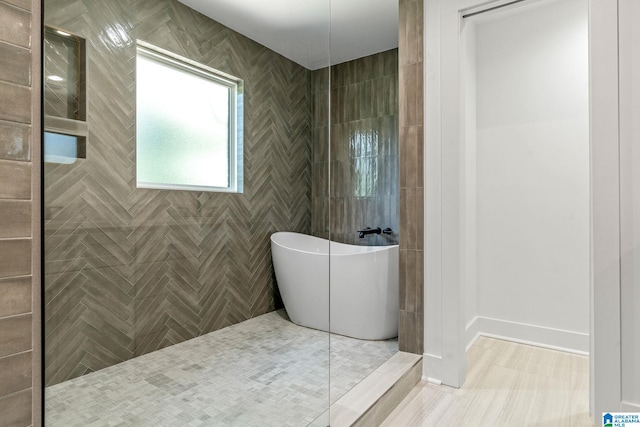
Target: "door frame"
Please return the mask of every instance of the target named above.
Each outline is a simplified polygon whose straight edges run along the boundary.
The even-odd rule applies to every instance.
[[[514,0],[425,0],[425,68],[424,72],[425,102],[425,132],[424,149],[425,183],[425,293],[424,378],[456,387],[464,383],[466,372],[465,324],[463,315],[464,209],[464,148],[460,74],[463,15],[508,4]],[[590,318],[590,408],[592,417],[600,425],[602,412],[621,410],[620,319],[620,206],[618,54],[618,2],[609,0],[589,0],[590,181],[591,251]]]

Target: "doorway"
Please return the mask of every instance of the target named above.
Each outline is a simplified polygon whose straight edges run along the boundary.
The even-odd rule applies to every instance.
[[[589,346],[589,282],[590,278],[589,197],[588,6],[586,0],[546,0],[520,2],[484,12],[463,16],[461,77],[463,118],[462,185],[464,192],[462,219],[463,281],[465,338],[467,348],[480,334],[587,355]]]
[[[475,61],[466,61],[465,57],[475,53],[469,47],[472,32],[463,31],[471,16],[480,19],[481,15],[510,14],[561,3],[553,0],[497,1],[488,4],[473,0],[458,0],[454,2],[425,2],[426,51],[425,92],[430,94],[425,101],[425,242],[435,242],[425,255],[425,270],[430,272],[425,283],[425,377],[456,387],[464,383],[466,372],[466,348],[476,334],[495,318],[477,311],[483,309],[478,302],[476,239],[481,237],[476,225],[477,200],[476,187],[476,155],[474,151],[478,118],[477,109],[466,108],[467,104],[475,105],[475,80],[464,76],[475,76]],[[514,332],[498,328],[505,325],[517,327],[529,335],[519,337],[520,341],[543,344],[538,332],[551,332],[555,339],[573,337],[583,348],[588,339],[588,331],[565,330],[546,323],[547,319],[532,325],[517,319],[497,319],[510,322],[493,322],[493,334],[506,337]],[[568,344],[556,340],[545,344],[550,347],[572,348],[576,343]],[[515,50],[519,59],[524,60],[531,57],[530,49]],[[489,298],[503,298],[503,294],[496,290]],[[546,73],[561,65],[553,60]],[[505,42],[509,37],[499,33],[498,40]],[[546,308],[531,312],[545,316]],[[584,292],[588,299],[589,282],[584,284]],[[587,0],[583,0],[584,10],[582,16],[586,17]],[[517,95],[506,90],[506,94],[517,100]],[[507,292],[517,296],[518,292],[508,287]],[[525,89],[530,90],[533,84],[525,82]],[[587,19],[582,27],[586,30],[590,24]],[[533,123],[545,121],[533,116]],[[592,48],[585,44],[586,53]],[[497,106],[506,105],[501,99]],[[538,107],[531,110],[546,112]],[[490,94],[498,92],[490,87]],[[582,72],[587,73],[586,63]],[[554,12],[545,15],[555,17]],[[588,139],[584,145],[588,151]],[[477,316],[480,321],[471,322]]]
[[[463,385],[466,371],[464,291],[463,210],[464,170],[462,161],[464,150],[464,130],[461,126],[462,100],[459,73],[462,66],[460,51],[463,16],[514,3],[532,4],[541,0],[498,0],[487,3],[476,0],[458,0],[447,2],[425,1],[425,92],[430,94],[425,100],[425,230],[425,239],[432,244],[425,252],[425,268],[428,273],[425,282],[425,365],[424,376],[454,386]],[[634,51],[629,30],[637,20],[637,14],[627,8],[627,2],[611,2],[607,0],[588,0],[590,136],[590,291],[589,366],[591,415],[596,420],[605,412],[633,408],[622,397],[621,345],[629,338],[621,330],[621,301],[623,297],[621,269],[621,234],[625,231],[621,225],[621,207],[626,195],[621,193],[621,181],[625,179],[621,168],[632,125],[622,117],[632,110],[621,94],[630,94],[632,64],[628,61]]]

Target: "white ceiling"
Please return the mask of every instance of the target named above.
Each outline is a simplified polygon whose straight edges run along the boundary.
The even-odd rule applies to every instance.
[[[309,69],[317,69],[332,64],[336,64],[398,47],[398,0],[178,0],[186,5]]]

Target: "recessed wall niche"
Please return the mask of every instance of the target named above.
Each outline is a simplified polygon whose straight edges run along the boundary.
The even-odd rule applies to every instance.
[[[44,161],[52,163],[73,163],[78,159],[86,158],[86,141],[88,130],[86,119],[86,44],[84,39],[63,30],[45,26],[44,43],[44,127],[45,131],[44,140]]]

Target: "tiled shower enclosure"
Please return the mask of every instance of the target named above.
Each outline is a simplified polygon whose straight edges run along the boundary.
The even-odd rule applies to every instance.
[[[45,341],[46,385],[55,384],[266,313],[280,306],[271,263],[269,237],[274,231],[295,231],[355,244],[393,244],[398,242],[398,52],[393,50],[335,66],[331,71],[331,122],[328,115],[328,69],[310,71],[174,0],[120,0],[69,4],[63,0],[45,0],[45,24],[86,40],[86,141],[80,157],[71,164],[45,162]],[[138,189],[135,178],[135,71],[136,38],[241,78],[244,82],[244,194]],[[356,230],[366,226],[393,228],[394,234],[357,239]],[[55,63],[60,50],[48,49],[47,63]]]

